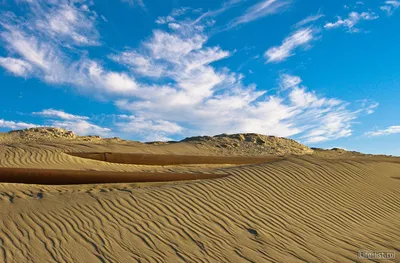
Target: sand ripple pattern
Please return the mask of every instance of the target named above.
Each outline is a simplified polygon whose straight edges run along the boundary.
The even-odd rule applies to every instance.
[[[83,144],[81,145],[75,143],[70,145],[66,144],[12,144],[0,145],[0,167],[11,168],[54,169],[79,170],[119,171],[118,172],[128,171],[158,172],[166,172],[205,173],[216,173],[215,168],[231,166],[223,164],[207,165],[207,168],[203,165],[169,166],[141,165],[112,163],[82,158],[67,154],[67,152],[78,151],[94,151],[105,152],[110,151],[110,147],[107,145],[88,146]],[[142,148],[130,147],[126,147],[125,151],[132,152],[141,152]],[[156,148],[154,151],[159,154],[168,154],[168,151],[163,151]],[[125,148],[116,147],[120,151]],[[148,151],[149,155],[154,152]]]
[[[315,157],[298,157],[274,163],[225,169],[232,175],[225,178],[154,187],[135,188],[128,184],[94,186],[83,188],[0,184],[0,262],[108,262],[316,262],[357,262],[357,251],[361,249],[382,250],[395,250],[400,258],[400,180],[394,179],[400,175],[400,163],[365,160],[326,160]],[[26,163],[35,156],[25,157],[22,151],[17,154],[26,159]]]

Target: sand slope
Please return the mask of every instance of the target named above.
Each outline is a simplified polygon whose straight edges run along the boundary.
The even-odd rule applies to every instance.
[[[326,158],[313,156],[294,156],[278,162],[243,166],[196,167],[151,167],[160,170],[190,170],[223,172],[231,175],[218,179],[156,185],[119,184],[74,186],[52,186],[9,184],[0,184],[0,262],[213,262],[357,262],[357,250],[364,249],[397,251],[397,261],[400,256],[400,182],[400,162],[393,158],[366,158],[359,156],[352,158]],[[140,170],[142,166],[106,163],[67,155],[62,151],[69,150],[96,151],[115,147],[87,143],[86,146],[59,144],[48,145],[38,143],[0,146],[0,167],[65,167],[77,169]],[[165,148],[152,148],[154,152],[161,153]]]

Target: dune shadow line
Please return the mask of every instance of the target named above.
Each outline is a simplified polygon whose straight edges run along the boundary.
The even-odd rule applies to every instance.
[[[35,184],[54,185],[88,184],[109,183],[123,183],[146,182],[163,182],[189,180],[214,179],[228,176],[228,174],[214,174],[192,173],[163,173],[141,172],[123,172],[101,171],[73,170],[41,169],[13,168],[0,168],[0,182],[13,183]]]
[[[259,157],[237,156],[199,156],[163,154],[146,154],[126,153],[104,152],[71,152],[67,154],[77,157],[113,163],[127,164],[148,165],[173,165],[196,164],[231,164],[235,165],[254,164],[278,161],[284,158],[277,156],[263,156]]]

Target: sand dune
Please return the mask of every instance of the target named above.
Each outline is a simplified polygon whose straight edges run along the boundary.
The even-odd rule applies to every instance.
[[[358,262],[357,253],[360,249],[397,251],[397,259],[388,262],[398,262],[400,250],[400,179],[400,163],[397,158],[354,156],[350,157],[309,155],[297,156],[287,156],[281,161],[236,166],[232,165],[186,165],[159,166],[110,163],[71,156],[67,152],[118,152],[167,154],[173,149],[179,154],[186,155],[203,154],[207,152],[186,143],[180,153],[177,144],[156,146],[133,144],[111,144],[88,142],[80,145],[67,141],[0,144],[0,167],[40,168],[113,171],[135,171],[178,172],[222,173],[230,175],[219,179],[157,184],[110,184],[58,186],[0,183],[0,262],[237,262]]]

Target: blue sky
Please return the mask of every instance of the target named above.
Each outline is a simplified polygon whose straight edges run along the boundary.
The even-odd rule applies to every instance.
[[[88,1],[46,0],[2,0],[0,4],[0,131],[38,126],[56,126],[68,129],[82,135],[93,134],[145,141],[154,140],[178,140],[188,136],[227,133],[252,132],[293,138],[310,146],[326,148],[337,147],[371,153],[400,154],[400,91],[400,16],[400,1],[233,0],[229,1],[155,0]]]

